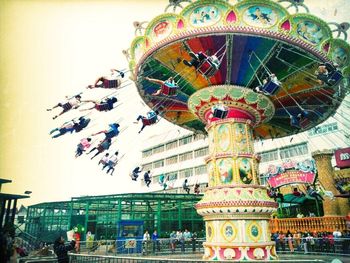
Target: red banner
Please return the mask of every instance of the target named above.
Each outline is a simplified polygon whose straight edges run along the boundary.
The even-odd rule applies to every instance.
[[[316,176],[314,173],[310,172],[304,172],[296,170],[290,170],[283,173],[273,177],[269,179],[268,180],[269,185],[274,188],[289,184],[298,183],[309,184],[313,184],[314,181]]]
[[[350,167],[350,147],[346,148],[345,148],[337,150],[335,152],[336,166],[340,168],[346,168]]]

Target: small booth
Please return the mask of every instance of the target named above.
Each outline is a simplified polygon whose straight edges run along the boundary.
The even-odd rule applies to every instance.
[[[143,229],[144,221],[140,220],[121,220],[117,222],[117,229],[116,248],[116,252],[121,254],[140,253],[142,252],[142,247]]]

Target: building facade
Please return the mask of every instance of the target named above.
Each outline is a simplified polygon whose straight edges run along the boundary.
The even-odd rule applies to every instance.
[[[181,129],[183,130],[175,130],[149,138],[144,146],[144,150],[142,150],[142,167],[143,171],[151,170],[152,182],[149,188],[146,187],[142,177],[141,183],[145,191],[175,193],[182,193],[186,192],[182,188],[184,180],[187,179],[192,193],[194,184],[198,183],[201,190],[205,188],[207,183],[207,174],[204,159],[208,154],[208,142],[206,136],[199,134],[195,134],[189,131]],[[163,185],[160,181],[162,177],[165,178],[165,183],[167,184],[167,188],[163,191]]]
[[[142,161],[143,171],[151,170],[152,176],[152,182],[147,189],[142,178],[141,183],[145,191],[158,192],[181,193],[185,192],[182,186],[185,179],[187,179],[192,193],[194,184],[199,183],[202,191],[205,187],[208,181],[205,159],[208,154],[208,139],[203,135],[197,135],[189,131],[183,130],[175,130],[170,132],[151,137],[145,144],[142,153]],[[273,139],[262,141],[257,139],[254,144],[254,148],[261,158],[258,171],[260,175],[260,180],[262,184],[266,185],[267,179],[264,174],[267,172],[269,165],[278,164],[291,160],[297,162],[312,158],[313,152],[327,149],[331,151],[350,146],[350,140],[348,122],[341,122],[334,118],[332,118],[314,128],[294,136],[277,139]],[[167,180],[167,187],[164,191],[162,184],[159,180],[163,175]],[[335,161],[333,156],[332,162],[332,166],[335,167]]]

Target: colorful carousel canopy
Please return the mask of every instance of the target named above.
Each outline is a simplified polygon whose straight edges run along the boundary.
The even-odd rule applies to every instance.
[[[162,117],[175,124],[199,132],[205,132],[205,124],[189,110],[188,98],[196,92],[211,85],[231,85],[253,89],[261,84],[266,77],[275,74],[281,84],[276,93],[267,95],[273,104],[272,117],[265,122],[254,127],[255,136],[262,138],[278,138],[307,130],[321,123],[333,114],[340,105],[348,89],[349,81],[350,47],[345,40],[333,37],[331,29],[326,22],[310,14],[291,14],[280,4],[267,0],[248,0],[232,5],[224,1],[197,1],[189,5],[178,14],[166,12],[150,21],[142,36],[135,37],[130,50],[130,67],[134,72],[134,78],[140,94],[146,103],[152,108],[160,109]],[[212,76],[206,76],[194,68],[185,65],[182,60],[191,60],[191,53],[203,52],[209,56],[216,55],[221,62],[218,71]],[[315,74],[320,64],[326,63],[337,64],[343,78],[331,85],[320,84]],[[160,86],[147,81],[146,77],[163,80],[173,77],[180,87],[176,96],[152,95]],[[236,91],[232,96],[238,100],[242,99],[256,106],[260,95]],[[207,98],[214,101],[225,99],[222,94],[215,94]],[[291,120],[297,116],[300,120],[300,125],[291,125]]]

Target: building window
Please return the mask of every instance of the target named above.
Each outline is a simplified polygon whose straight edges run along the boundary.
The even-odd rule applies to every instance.
[[[206,166],[207,165],[200,165],[202,166],[195,167],[195,174],[197,175],[206,174],[207,171]]]
[[[269,162],[274,160],[278,160],[278,151],[276,150],[271,150],[273,151],[268,151],[260,153],[261,158],[261,162]]]
[[[159,153],[164,151],[164,145],[159,145],[161,146],[158,146],[154,148],[153,149],[153,154]]]
[[[308,131],[308,135],[311,136],[313,136],[323,134],[330,133],[338,130],[338,127],[336,122],[332,123],[319,126],[316,127]]]
[[[166,177],[168,181],[172,181],[177,180],[178,176],[178,172],[176,171],[174,172],[166,173],[165,175],[165,179]]]
[[[179,140],[179,146],[187,144],[192,142],[192,136],[193,135],[189,136],[183,138]]]
[[[191,151],[192,152],[187,152],[179,155],[179,162],[180,162],[192,159],[193,157],[193,152]]]
[[[199,149],[194,152],[194,154],[195,158],[196,158],[208,155],[209,151],[209,148],[208,147],[204,147],[204,148]]]
[[[200,140],[204,140],[206,136],[203,134],[197,133],[199,134],[194,134],[193,136],[193,140],[196,141]]]
[[[162,160],[164,159],[153,162],[153,168],[157,168],[165,166],[164,165],[164,160]]]
[[[180,170],[179,173],[179,178],[187,178],[193,175],[193,169],[191,168],[187,168],[189,169]]]
[[[148,157],[152,155],[152,149],[148,149],[150,150],[146,150],[142,152],[142,157],[144,158]]]
[[[266,174],[261,174],[259,175],[260,179],[260,184],[263,185],[267,185],[268,183],[269,176]]]
[[[176,148],[178,145],[178,141],[176,140],[177,141],[173,141],[166,144],[166,150],[170,150]]]
[[[170,157],[166,159],[166,165],[169,165],[174,164],[178,162],[178,156],[176,155],[171,157]]]
[[[152,163],[148,163],[143,165],[143,170],[145,171],[152,170]]]
[[[286,159],[291,158],[297,156],[304,155],[308,153],[308,148],[306,143],[302,143],[304,144],[300,144],[287,147],[283,148],[280,149],[280,158],[282,159]]]

